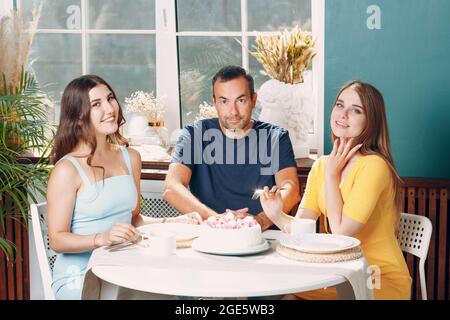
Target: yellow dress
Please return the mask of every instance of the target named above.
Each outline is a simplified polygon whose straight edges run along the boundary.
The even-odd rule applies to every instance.
[[[343,201],[342,213],[365,226],[353,236],[361,241],[361,247],[368,262],[379,276],[374,279],[373,290],[375,299],[410,299],[412,280],[406,263],[395,236],[395,222],[397,218],[393,195],[393,186],[389,166],[382,157],[375,155],[362,156],[355,161],[340,185],[340,189]],[[311,210],[317,213],[326,214],[325,203],[324,173],[326,157],[321,157],[314,164],[309,174],[305,191],[300,206]],[[309,299],[337,299],[335,288],[328,288],[295,294],[300,298]]]

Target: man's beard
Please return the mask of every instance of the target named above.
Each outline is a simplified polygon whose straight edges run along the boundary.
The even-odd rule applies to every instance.
[[[224,128],[231,131],[241,131],[250,123],[250,119],[239,118],[240,122],[238,124],[234,125],[229,125],[228,122],[229,118],[225,118],[221,123]]]

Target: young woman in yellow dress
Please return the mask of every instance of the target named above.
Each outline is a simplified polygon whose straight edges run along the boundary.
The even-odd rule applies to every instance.
[[[366,258],[378,277],[374,281],[373,291],[375,299],[410,299],[411,278],[396,237],[401,209],[400,200],[401,180],[398,175],[391,155],[383,95],[371,85],[358,81],[352,81],[343,86],[337,95],[331,115],[330,122],[332,132],[333,148],[330,154],[322,157],[314,163],[309,174],[305,191],[295,218],[317,219],[322,213],[328,221],[331,233],[355,237],[361,241],[361,247]],[[281,198],[275,187],[270,190],[266,187],[261,199],[262,207],[269,218],[283,231],[294,218],[282,212]],[[290,295],[285,298],[323,299],[332,299],[337,297],[335,287]]]

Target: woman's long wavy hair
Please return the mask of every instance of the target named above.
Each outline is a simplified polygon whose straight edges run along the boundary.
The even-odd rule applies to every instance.
[[[97,142],[94,129],[91,123],[90,115],[91,105],[89,95],[89,91],[98,85],[105,85],[111,91],[119,106],[118,117],[117,121],[118,127],[117,131],[107,136],[107,142],[117,145],[124,145],[128,146],[127,140],[120,134],[119,129],[125,122],[122,110],[116,95],[111,86],[104,80],[100,77],[95,75],[85,75],[71,81],[66,87],[61,98],[61,110],[59,124],[56,135],[54,146],[51,153],[52,163],[54,164],[64,156],[73,151],[80,142],[86,143],[91,149],[90,154],[86,155],[87,159],[87,164],[91,167],[92,158],[95,152],[97,146]]]
[[[344,90],[351,87],[358,95],[362,103],[365,110],[367,122],[365,129],[362,132],[355,140],[354,145],[363,144],[359,151],[364,155],[371,155],[375,154],[381,156],[387,163],[390,169],[392,178],[394,194],[393,195],[398,215],[395,226],[395,230],[398,231],[400,215],[402,210],[401,205],[401,195],[402,181],[397,172],[392,156],[390,146],[388,128],[385,110],[385,105],[383,96],[376,88],[369,84],[359,81],[350,81],[341,88],[337,95],[333,106],[335,105],[339,97]],[[337,137],[332,133],[332,139],[333,143]]]

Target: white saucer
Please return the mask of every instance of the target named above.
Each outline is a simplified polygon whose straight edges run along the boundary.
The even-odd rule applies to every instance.
[[[296,235],[293,235],[281,238],[280,242],[283,246],[303,252],[308,253],[318,253],[322,254],[329,253],[334,253],[343,251],[351,249],[360,245],[360,241],[355,238],[341,235],[327,234],[300,234]]]
[[[198,238],[193,241],[192,246],[193,249],[201,252],[206,253],[221,255],[237,256],[254,254],[266,251],[270,248],[270,244],[267,240],[263,239],[263,243],[252,247],[243,249],[227,250],[221,250],[216,248],[212,248],[199,241],[202,240]]]
[[[186,241],[191,240],[198,237],[199,229],[199,225],[190,224],[184,223],[153,223],[142,226],[138,228],[141,232],[145,234],[150,235],[155,232],[171,232],[175,234],[176,241]]]

